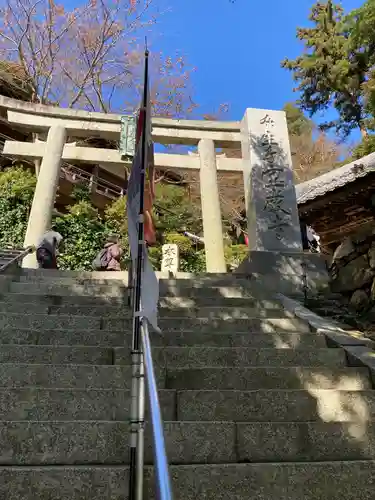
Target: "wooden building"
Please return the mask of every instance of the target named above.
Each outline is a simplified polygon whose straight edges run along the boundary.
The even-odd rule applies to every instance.
[[[375,229],[375,152],[360,159],[296,186],[297,198],[300,217],[317,232],[321,239],[322,250],[327,253],[332,253],[345,237]]]

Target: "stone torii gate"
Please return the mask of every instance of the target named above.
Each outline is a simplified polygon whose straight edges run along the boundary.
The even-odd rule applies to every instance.
[[[240,122],[228,122],[181,120],[153,118],[151,125],[154,143],[198,146],[198,156],[155,153],[155,165],[159,168],[199,169],[202,211],[207,271],[213,273],[226,272],[220,205],[217,177],[217,170],[243,172],[249,242],[249,258],[239,267],[239,272],[267,274],[271,272],[301,274],[306,260],[302,251],[301,237],[285,112],[249,108]],[[50,225],[62,160],[82,163],[95,164],[124,179],[126,163],[117,150],[77,146],[66,144],[67,137],[73,138],[94,136],[115,140],[120,140],[121,115],[88,112],[27,103],[0,96],[0,107],[7,112],[8,121],[21,128],[34,132],[47,134],[46,142],[28,142],[6,141],[3,154],[17,158],[42,159],[24,244],[35,245]],[[216,148],[240,148],[242,152],[242,159],[227,158],[216,155]],[[36,267],[35,257],[29,256],[25,264],[29,267]]]

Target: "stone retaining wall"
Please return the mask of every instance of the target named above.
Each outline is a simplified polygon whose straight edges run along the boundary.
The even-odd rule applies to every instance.
[[[374,308],[374,320],[375,318],[375,227],[369,234],[369,232],[350,238],[345,238],[336,250],[333,256],[329,270],[331,281],[331,291],[340,293],[347,298],[351,306],[358,311],[366,311]]]

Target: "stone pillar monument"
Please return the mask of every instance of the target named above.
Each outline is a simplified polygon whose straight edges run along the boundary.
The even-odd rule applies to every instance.
[[[216,154],[213,140],[205,139],[201,139],[198,145],[198,150],[200,158],[200,179],[201,201],[206,262],[206,270],[210,273],[226,273],[226,267],[224,253],[224,246],[221,215],[221,211],[217,175]]]
[[[260,251],[302,251],[302,246],[296,197],[293,179],[292,164],[286,117],[284,111],[274,111],[255,109],[247,109],[242,124],[242,149],[244,173],[245,198],[247,207],[249,246],[249,250]]]
[[[29,218],[24,242],[24,246],[37,245],[44,233],[50,229],[56,193],[59,181],[61,165],[61,160],[66,139],[66,131],[64,127],[58,125],[50,128],[48,135],[44,154],[39,173]],[[27,256],[23,259],[22,267],[31,268],[38,268],[35,253]]]
[[[324,261],[318,256],[307,255],[303,253],[297,203],[292,168],[292,163],[285,112],[249,108],[246,112],[241,124],[241,133],[245,198],[247,212],[249,244],[249,258],[238,267],[237,272],[248,274],[258,274],[263,280],[279,291],[289,292],[301,291],[306,281],[306,272],[326,272]]]

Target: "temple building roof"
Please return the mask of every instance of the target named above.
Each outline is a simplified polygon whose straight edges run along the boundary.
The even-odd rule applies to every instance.
[[[375,171],[375,153],[371,153],[371,154],[347,164],[306,182],[296,185],[296,191],[298,204],[301,205],[306,203],[335,190],[366,176]]]
[[[360,159],[347,164],[306,182],[296,185],[296,192],[299,211],[300,216],[321,236],[322,247],[331,252],[340,244],[343,238],[373,229],[375,221],[375,152]]]

